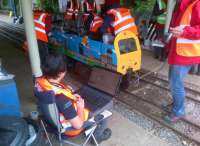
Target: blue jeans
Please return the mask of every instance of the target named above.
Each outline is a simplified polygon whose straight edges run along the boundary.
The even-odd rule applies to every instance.
[[[192,66],[193,65],[170,65],[169,72],[169,84],[171,92],[173,98],[173,102],[172,113],[176,115],[176,116],[180,116],[185,114],[185,97],[184,80],[185,76],[187,75],[190,70]]]

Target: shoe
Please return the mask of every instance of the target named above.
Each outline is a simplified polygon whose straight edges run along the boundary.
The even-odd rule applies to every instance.
[[[96,139],[98,144],[99,144],[103,141],[107,140],[111,137],[112,133],[112,130],[110,128],[106,128],[103,132],[101,136],[97,138]],[[95,143],[93,139],[92,138],[91,144],[94,145],[95,145]]]
[[[164,116],[164,121],[169,124],[174,124],[178,121],[184,118],[185,116],[186,115],[177,116],[173,114],[168,115]]]
[[[101,137],[102,142],[103,141],[107,140],[111,137],[112,133],[112,130],[110,128],[106,128],[104,131],[102,136]]]
[[[172,103],[166,104],[162,104],[163,111],[164,110],[168,112],[171,113],[173,104],[173,101]]]

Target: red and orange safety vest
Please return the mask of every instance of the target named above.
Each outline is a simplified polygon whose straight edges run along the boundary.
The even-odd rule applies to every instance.
[[[35,85],[39,90],[44,91],[54,91],[55,95],[63,94],[64,95],[72,102],[75,109],[76,111],[77,109],[76,100],[76,96],[74,96],[71,90],[72,89],[70,89],[66,86],[62,84],[59,84],[59,86],[56,86],[50,83],[46,78],[42,77],[36,79],[36,83]],[[60,113],[60,121],[62,125],[63,129],[69,128],[73,126],[64,118],[64,117],[62,113]],[[80,134],[82,130],[83,129],[79,129],[77,130],[73,130],[65,132],[65,135],[70,136],[75,136]],[[85,121],[88,120],[89,115],[89,111],[88,109],[84,109],[84,117]]]
[[[66,12],[65,19],[72,19],[74,11],[74,8],[72,0],[70,0],[69,3],[69,8],[67,8]]]
[[[191,40],[186,38],[180,37],[178,39],[177,37],[176,44],[176,51],[178,55],[188,57],[200,57],[200,39],[196,40]],[[195,5],[199,0],[195,0],[194,2],[189,5],[182,16],[180,23],[180,25],[179,26],[183,28],[186,26],[190,26],[191,17],[192,13],[192,10]]]
[[[46,31],[46,26],[45,22],[46,18],[48,15],[47,13],[34,13],[34,20],[36,35],[37,39],[42,41],[44,42],[48,42],[48,35]]]
[[[77,18],[79,9],[80,9],[80,6],[78,0],[77,1],[75,6],[75,2],[74,4],[73,0],[70,0],[69,3],[69,8],[67,8],[65,16],[66,21],[67,20],[72,20],[73,19],[73,15],[75,16],[75,20]]]
[[[136,34],[137,36],[138,34],[137,27],[136,27],[134,18],[131,15],[130,11],[128,9],[124,8],[118,8],[116,9],[111,9],[106,13],[109,15],[114,15],[114,20],[111,24],[111,25],[114,29],[115,36],[116,35],[120,32],[125,30],[129,30]]]
[[[103,19],[97,15],[94,15],[94,18],[90,25],[90,32],[96,33],[96,31],[97,33],[100,27],[101,27],[103,23]]]

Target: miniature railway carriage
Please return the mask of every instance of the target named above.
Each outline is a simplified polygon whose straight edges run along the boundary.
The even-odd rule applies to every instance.
[[[81,62],[87,64],[91,66],[97,66],[105,68],[111,70],[115,71],[123,75],[126,75],[128,71],[136,71],[140,70],[141,66],[141,50],[138,38],[136,35],[129,31],[123,31],[118,34],[115,38],[113,43],[109,44],[102,41],[98,41],[94,40],[91,39],[86,36],[81,37],[75,34],[64,33],[60,31],[53,31],[52,35],[52,39],[51,39],[54,45],[53,49],[54,48],[63,53],[69,57]]]

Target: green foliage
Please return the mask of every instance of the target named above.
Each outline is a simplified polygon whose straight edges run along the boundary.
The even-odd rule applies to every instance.
[[[57,12],[58,10],[58,0],[41,0],[41,5],[42,9],[52,12]]]
[[[4,5],[2,6],[7,6],[8,4],[8,0],[3,0],[2,4]]]
[[[148,14],[152,12],[153,10],[154,5],[156,0],[136,0],[135,2],[134,13],[137,14]]]

